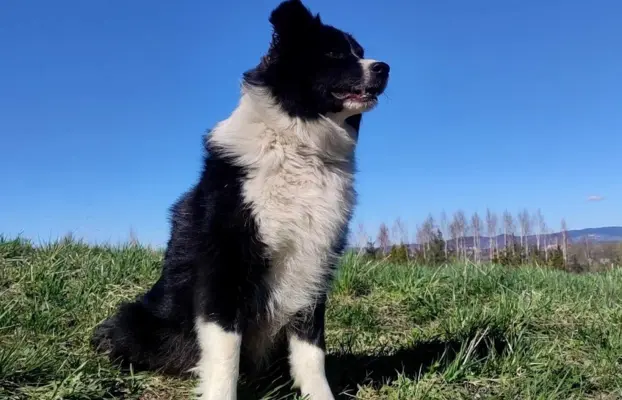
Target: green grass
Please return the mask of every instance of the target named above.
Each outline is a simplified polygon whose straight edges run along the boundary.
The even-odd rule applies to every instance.
[[[328,375],[335,392],[370,399],[622,399],[622,269],[598,274],[580,275],[534,268],[511,269],[492,266],[456,265],[434,268],[366,262],[346,256],[332,293],[327,313]],[[0,240],[0,399],[157,399],[186,398],[192,391],[194,381],[141,373],[122,373],[104,357],[93,353],[88,344],[92,329],[124,299],[130,299],[150,285],[158,277],[161,252],[136,246],[114,247],[92,247],[69,241],[36,248],[25,242]]]

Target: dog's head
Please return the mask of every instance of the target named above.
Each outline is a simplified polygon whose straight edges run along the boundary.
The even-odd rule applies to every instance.
[[[378,95],[382,94],[386,87],[389,75],[389,65],[383,62],[365,58],[363,49],[353,36],[334,27],[323,23],[318,15],[314,15],[298,0],[286,0],[271,12],[270,21],[273,27],[273,35],[269,50],[256,68],[245,73],[244,77],[247,84],[266,87],[289,115],[304,118],[315,118],[318,114],[339,113],[346,116],[355,115],[370,110],[376,105]]]

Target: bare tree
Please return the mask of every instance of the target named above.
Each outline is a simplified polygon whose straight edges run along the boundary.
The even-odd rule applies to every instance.
[[[471,225],[472,233],[474,241],[474,259],[476,263],[480,261],[480,257],[481,241],[480,243],[482,225],[482,221],[478,213],[476,211],[472,216],[471,221]]]
[[[408,232],[407,225],[399,217],[395,220],[392,231],[393,235],[393,243],[407,244],[408,240]]]
[[[549,230],[546,224],[543,219],[540,229],[542,233],[542,244],[544,247],[545,259],[548,263],[548,249],[550,242],[550,237]]]
[[[536,240],[536,244],[538,251],[541,251],[541,244],[542,236],[546,227],[545,224],[544,217],[540,209],[537,210],[533,217],[533,223],[535,230]]]
[[[488,208],[486,214],[487,234],[489,238],[489,257],[492,261],[497,242],[497,215]]]
[[[466,261],[467,257],[466,241],[465,240],[467,229],[467,222],[464,211],[458,210],[454,215],[454,222],[458,231],[458,248],[462,250],[462,256],[464,261]]]
[[[419,230],[420,230],[419,224],[415,224],[413,230],[411,230],[411,235],[409,243],[415,244],[414,245],[414,249],[419,249],[419,244],[420,234]]]
[[[590,236],[591,235],[587,234],[584,236],[585,248],[585,257],[589,267],[590,265],[591,267],[594,256],[592,247],[590,245]]]
[[[426,246],[428,251],[430,248],[430,243],[434,234],[434,230],[435,224],[433,216],[430,213],[428,216],[421,227],[423,236],[425,241],[425,248]]]
[[[400,230],[401,240],[404,244],[408,245],[409,241],[409,233],[408,224],[402,220],[400,220]]]
[[[531,221],[529,211],[525,209],[518,213],[519,224],[520,226],[521,244],[521,248],[524,249],[526,255],[529,255],[528,237],[529,237],[531,230]]]
[[[400,241],[400,236],[398,223],[398,219],[396,219],[393,224],[391,230],[391,242],[394,244],[398,244]]]
[[[359,254],[362,254],[365,250],[369,237],[365,228],[364,224],[361,222],[358,223],[356,238],[357,244],[359,248]]]
[[[562,247],[564,262],[566,265],[567,263],[568,240],[567,233],[567,225],[565,219],[566,218],[562,218],[561,223],[562,246]]]
[[[448,227],[447,216],[444,210],[441,212],[440,219],[440,226],[441,232],[444,238],[444,248],[445,258],[447,261],[448,257],[448,240],[450,235],[448,233]]]
[[[400,245],[408,245],[409,234],[408,233],[408,227],[407,225],[402,219],[398,217],[395,222],[399,238],[399,241]],[[406,256],[408,260],[409,257],[408,253],[410,252],[406,251]]]
[[[416,243],[418,244],[419,250],[423,252],[423,254],[424,260],[428,260],[427,259],[426,238],[422,228],[418,223],[416,226]]]
[[[377,242],[383,254],[387,254],[390,246],[390,238],[389,229],[385,223],[381,223],[379,229],[377,238]]]
[[[504,241],[504,247],[507,251],[508,247],[508,238],[509,236],[514,234],[514,220],[512,214],[507,210],[505,210],[503,214],[503,219]],[[512,253],[514,250],[512,245],[512,247]]]
[[[454,217],[449,225],[450,236],[454,246],[456,258],[460,258],[460,248],[459,244],[460,230],[459,225],[454,214]]]

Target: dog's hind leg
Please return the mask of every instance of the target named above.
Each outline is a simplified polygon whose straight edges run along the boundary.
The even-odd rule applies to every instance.
[[[91,345],[99,352],[107,352],[112,362],[120,362],[126,368],[130,363],[135,370],[150,370],[173,374],[183,374],[195,364],[198,358],[196,337],[193,327],[191,295],[186,295],[190,290],[183,290],[185,286],[175,287],[171,284],[165,284],[165,279],[161,278],[149,291],[133,302],[121,304],[116,313],[96,327],[91,340]]]

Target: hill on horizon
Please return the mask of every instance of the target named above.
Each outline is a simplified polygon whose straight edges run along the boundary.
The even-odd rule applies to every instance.
[[[584,242],[588,240],[593,243],[611,243],[622,242],[622,226],[606,226],[608,227],[588,228],[569,230],[567,232],[568,240],[570,244]],[[492,243],[496,240],[498,246],[503,246],[504,242],[504,235],[500,234],[491,238],[486,235],[480,235],[480,245],[481,249],[488,249]],[[557,240],[560,244],[562,240],[562,232],[555,232],[540,236],[540,243],[554,244]],[[531,234],[526,236],[527,244],[536,246],[538,240],[536,234]],[[473,247],[475,242],[474,236],[468,235],[463,239],[467,247]],[[520,229],[516,228],[514,235],[516,238],[520,238]],[[450,247],[453,247],[453,240],[449,238],[445,237]],[[417,246],[417,243],[411,243],[410,246]]]

